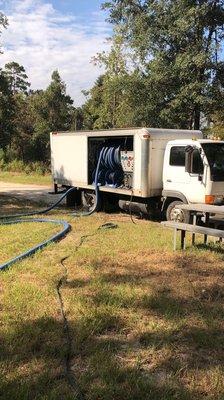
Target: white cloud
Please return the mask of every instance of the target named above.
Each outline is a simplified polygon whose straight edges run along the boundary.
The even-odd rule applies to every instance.
[[[74,100],[74,104],[78,105],[82,103],[84,98],[80,90],[90,88],[93,84],[97,77],[102,71],[89,62],[96,53],[109,48],[106,39],[110,34],[110,28],[104,19],[104,15],[99,12],[94,12],[87,21],[74,15],[59,13],[50,2],[42,0],[10,0],[10,9],[7,13],[9,22],[9,26],[7,30],[3,32],[1,39],[4,53],[0,57],[1,66],[8,62],[15,61],[24,66],[25,68],[33,89],[45,88],[49,84],[52,71],[58,69],[63,79],[67,85],[67,90]]]

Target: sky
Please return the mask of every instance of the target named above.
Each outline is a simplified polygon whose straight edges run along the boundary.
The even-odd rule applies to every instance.
[[[9,24],[7,30],[3,30],[0,41],[2,46],[3,53],[0,57],[0,69],[8,62],[15,61],[24,66],[32,89],[44,89],[49,85],[52,73],[56,68],[67,85],[67,93],[73,98],[75,107],[80,105],[86,100],[81,91],[90,89],[99,75],[104,71],[93,64],[90,59],[99,52],[109,50],[109,45],[106,39],[112,35],[112,28],[106,20],[107,15],[101,8],[102,0],[0,0],[0,10],[7,16]]]

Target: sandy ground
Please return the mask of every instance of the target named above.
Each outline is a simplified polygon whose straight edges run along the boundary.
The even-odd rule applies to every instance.
[[[52,186],[48,186],[38,185],[9,183],[3,182],[0,181],[0,196],[3,195],[11,196],[15,198],[22,199],[26,199],[34,202],[46,204],[50,205],[56,202],[61,196],[60,194],[58,195],[52,195],[48,193],[53,191],[52,190]]]

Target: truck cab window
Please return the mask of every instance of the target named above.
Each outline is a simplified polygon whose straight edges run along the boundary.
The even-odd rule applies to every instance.
[[[185,166],[185,146],[174,146],[171,148],[170,155],[170,165],[175,166]]]
[[[222,142],[211,142],[209,143],[203,143],[202,146],[203,149],[207,158],[211,171],[211,180],[214,181],[224,181],[224,143]]]
[[[192,173],[197,174],[203,174],[204,168],[203,163],[201,158],[200,153],[198,149],[195,149],[193,152],[193,156]]]

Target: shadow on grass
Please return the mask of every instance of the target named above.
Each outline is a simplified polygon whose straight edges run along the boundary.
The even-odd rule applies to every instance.
[[[118,328],[117,324],[110,325],[111,321],[105,320],[96,330],[92,325],[88,335],[82,335],[82,346],[73,348],[73,364],[72,368],[77,384],[84,394],[84,398],[94,400],[143,400],[147,399],[164,400],[176,399],[189,400],[195,398],[195,393],[186,389],[179,379],[172,380],[172,370],[167,372],[167,379],[165,383],[158,372],[147,373],[137,364],[130,366],[120,361],[118,354],[124,347],[126,337],[116,336]],[[58,321],[50,318],[43,318],[38,320],[20,324],[16,327],[12,328],[10,333],[1,340],[1,379],[0,398],[4,400],[15,399],[19,400],[38,399],[78,399],[71,391],[64,380],[62,367],[64,359],[64,350],[65,346],[62,325]],[[73,337],[79,335],[91,321],[83,321],[77,324],[71,323],[70,327]],[[143,337],[140,345],[151,346],[149,338],[143,344]],[[153,340],[164,341],[161,335]],[[11,372],[7,374],[7,366]],[[165,368],[162,363],[159,368]]]
[[[21,400],[24,399],[56,399],[63,398],[56,393],[58,389],[62,396],[70,393],[65,387],[65,381],[60,382],[62,371],[61,364],[64,356],[65,344],[62,324],[52,318],[43,318],[23,323],[18,322],[15,326],[10,326],[10,329],[0,341],[1,345],[0,350],[1,375],[0,399],[4,400],[15,399]]]
[[[150,362],[135,361],[129,364],[127,353],[133,348],[133,344],[124,333],[126,327],[125,322],[109,309],[105,309],[104,293],[97,300],[98,306],[94,312],[84,314],[75,322],[70,320],[70,329],[73,343],[72,350],[72,368],[76,382],[87,399],[96,400],[162,400],[180,399],[181,400],[204,399],[204,395],[186,388],[182,380],[182,370],[190,369],[195,371],[204,370],[209,367],[221,367],[223,362],[224,338],[221,329],[213,327],[203,328],[194,326],[169,330],[165,328],[158,331],[147,331],[140,333],[136,339],[135,349],[138,353],[145,349],[156,351],[161,351],[167,347],[171,350],[168,355],[159,362],[156,367],[150,366]],[[16,399],[20,400],[37,399],[76,399],[67,385],[63,373],[63,368],[66,348],[62,324],[54,318],[43,318],[11,326],[10,330],[1,340],[1,355],[0,360],[2,366],[0,396],[2,400]],[[161,314],[167,316],[167,309],[173,311],[168,316],[176,319],[177,299],[173,298],[171,302],[169,297],[163,293],[162,301],[158,298],[156,302],[150,302],[151,306]],[[12,372],[4,376],[3,372],[8,369]],[[136,307],[137,312],[143,305],[139,303]],[[156,307],[160,300],[160,308]]]
[[[219,328],[201,328],[194,326],[189,328],[163,331],[159,332],[154,332],[144,331],[139,337],[139,343],[144,347],[155,347],[160,349],[167,345],[178,346],[180,349],[185,347],[185,350],[187,357],[189,367],[207,369],[208,365],[204,363],[205,359],[209,364],[209,366],[221,366],[223,361],[224,340],[222,330]],[[203,351],[199,358],[195,358],[195,352]],[[211,354],[216,352],[215,357],[211,359]]]
[[[196,247],[197,249],[205,251],[210,251],[214,253],[219,254],[224,256],[224,246],[223,248],[224,242],[220,243],[215,243],[211,242],[206,245],[207,244],[197,244]]]
[[[1,193],[0,199],[0,203],[1,215],[11,215],[11,214],[27,212],[32,211],[35,206],[36,209],[37,205],[27,199],[19,199],[13,196],[7,194],[3,194]]]
[[[224,391],[216,387],[215,392],[211,393],[212,388],[201,387],[194,390],[189,379],[196,381],[208,369],[222,369],[224,357],[224,338],[221,328],[223,312],[221,288],[210,285],[206,292],[197,291],[187,298],[176,294],[175,289],[178,284],[179,275],[184,273],[188,277],[190,270],[192,280],[196,275],[196,266],[192,257],[185,256],[184,263],[185,268],[181,269],[179,259],[174,260],[176,271],[152,271],[145,269],[134,277],[131,272],[140,267],[137,260],[127,267],[126,273],[109,273],[97,270],[91,280],[73,279],[67,283],[66,289],[75,290],[80,299],[80,292],[83,288],[88,290],[89,299],[81,292],[86,301],[85,307],[75,320],[68,314],[72,343],[72,369],[75,380],[86,400],[202,400],[206,398],[223,399]],[[0,400],[60,400],[78,399],[68,386],[63,375],[63,369],[67,346],[62,325],[56,318],[42,318],[33,321],[19,322],[11,327],[0,341],[1,382],[0,393]],[[130,326],[126,315],[129,311],[136,317],[143,314],[146,321],[155,316],[155,325]],[[134,289],[142,285],[144,289],[140,295]],[[209,274],[199,276],[203,280],[209,279]],[[114,270],[114,262],[106,268]],[[134,330],[134,339],[127,335]],[[218,268],[216,274],[216,281],[220,277]],[[157,321],[163,321],[161,325],[156,325]],[[149,285],[149,292],[144,290]],[[152,363],[155,356],[157,363]],[[96,279],[100,273],[100,280]]]

